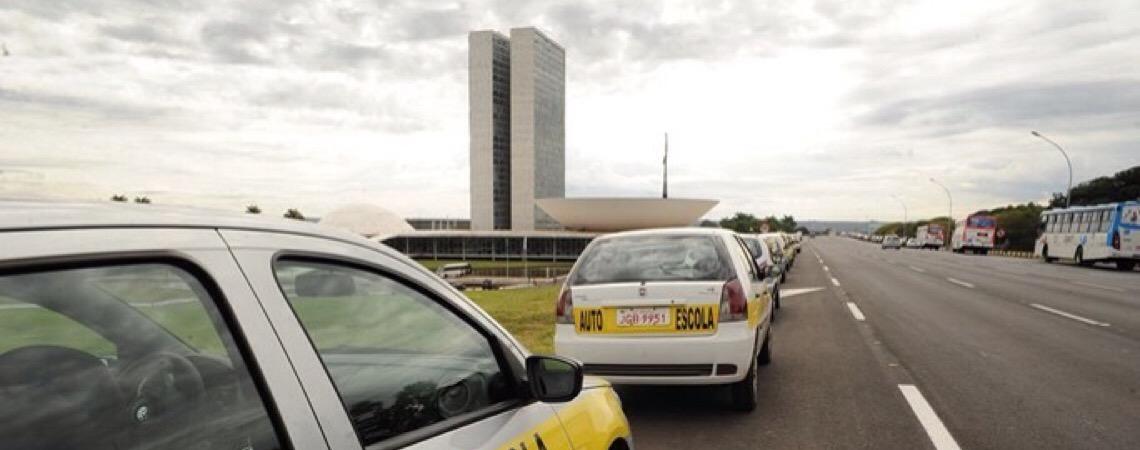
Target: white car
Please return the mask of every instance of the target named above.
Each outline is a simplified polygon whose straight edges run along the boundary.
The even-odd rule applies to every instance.
[[[595,449],[633,448],[618,398],[605,380],[583,376],[579,363],[565,358],[533,355],[470,300],[415,262],[392,249],[358,236],[301,222],[146,205],[91,205],[0,202],[0,449],[321,449],[404,448],[429,450],[462,448]]]
[[[753,410],[757,402],[757,365],[770,363],[770,325],[773,301],[765,288],[763,276],[742,240],[730,230],[707,228],[681,228],[624,232],[598,237],[586,248],[568,276],[556,304],[555,353],[584,362],[585,373],[601,376],[616,384],[689,385],[730,385],[734,409]]]

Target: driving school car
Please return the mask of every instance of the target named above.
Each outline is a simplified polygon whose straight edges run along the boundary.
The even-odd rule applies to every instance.
[[[770,362],[770,327],[772,300],[764,275],[740,238],[729,230],[686,228],[626,232],[597,237],[584,251],[567,278],[556,304],[555,352],[584,362],[586,373],[602,376],[616,384],[719,384],[730,386],[735,409],[754,410],[757,400],[757,366]]]
[[[0,447],[27,449],[281,449],[442,448],[489,449],[630,449],[633,442],[617,396],[604,380],[583,376],[580,363],[566,358],[532,355],[491,318],[445,282],[397,252],[354,235],[282,219],[267,220],[140,205],[85,205],[0,202]]]

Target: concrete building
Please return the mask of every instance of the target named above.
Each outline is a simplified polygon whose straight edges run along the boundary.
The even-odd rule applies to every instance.
[[[469,117],[470,139],[470,196],[471,228],[478,230],[498,230],[511,228],[511,210],[510,85],[510,40],[496,31],[472,31],[469,36]]]
[[[471,225],[473,230],[547,230],[560,228],[559,224],[536,205],[538,198],[559,198],[565,196],[565,53],[562,47],[535,28],[513,28],[508,38],[494,31],[477,31],[469,33],[469,86]]]

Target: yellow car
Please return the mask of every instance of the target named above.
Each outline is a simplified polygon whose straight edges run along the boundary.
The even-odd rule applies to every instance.
[[[367,448],[459,449],[632,449],[630,430],[617,396],[606,381],[585,377],[577,360],[531,354],[487,314],[443,280],[392,249],[356,236],[294,221],[208,214],[178,208],[16,203],[0,203],[0,369],[0,442],[4,448],[362,449]]]

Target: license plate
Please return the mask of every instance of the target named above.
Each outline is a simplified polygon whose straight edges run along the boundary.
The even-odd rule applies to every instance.
[[[670,309],[666,307],[660,308],[619,308],[616,312],[616,324],[620,327],[650,327],[666,325],[670,323],[671,316]]]

